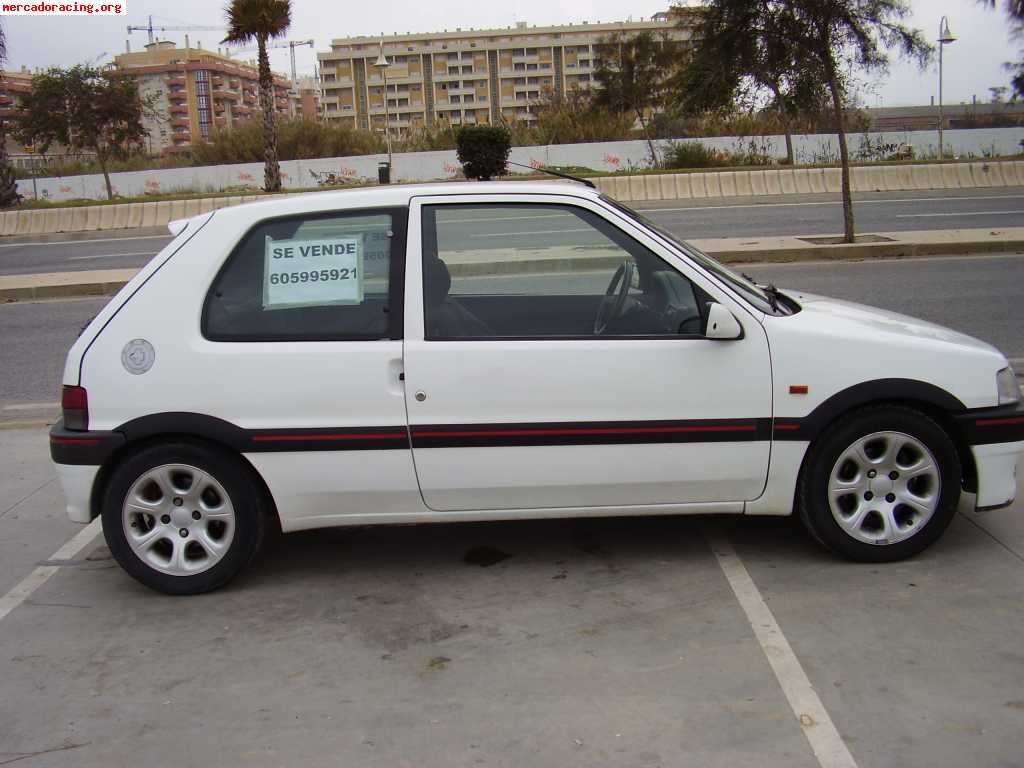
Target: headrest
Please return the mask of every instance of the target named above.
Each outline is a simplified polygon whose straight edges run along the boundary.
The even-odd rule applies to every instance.
[[[446,264],[439,258],[425,259],[424,266],[424,275],[425,297],[428,303],[437,304],[444,301],[448,294],[451,284],[450,273]]]

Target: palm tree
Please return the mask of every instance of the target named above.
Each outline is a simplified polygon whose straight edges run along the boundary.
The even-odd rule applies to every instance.
[[[0,118],[0,208],[6,208],[17,204],[22,199],[17,190],[17,184],[7,151],[6,140],[7,142],[6,127],[2,118]],[[2,26],[0,26],[0,67],[6,59],[6,53],[5,36]],[[0,78],[2,78],[2,69],[0,69]]]
[[[222,43],[244,44],[255,40],[258,47],[258,57],[260,96],[264,125],[265,190],[269,192],[280,191],[281,179],[277,153],[277,138],[275,120],[275,103],[274,84],[267,49],[267,40],[283,36],[290,25],[291,19],[290,0],[231,0],[226,9],[229,33]]]

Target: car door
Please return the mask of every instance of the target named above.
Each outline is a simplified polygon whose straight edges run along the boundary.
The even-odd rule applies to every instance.
[[[239,242],[214,280],[204,307],[195,392],[203,406],[186,409],[213,413],[242,433],[230,433],[270,487],[286,530],[323,524],[325,519],[423,510],[409,451],[402,378],[402,302],[407,210],[403,208],[374,208],[273,218],[258,223]]]
[[[766,336],[754,313],[644,230],[592,199],[557,195],[481,195],[414,198],[410,209],[410,241],[407,272],[405,367],[407,407],[418,479],[425,504],[435,510],[551,509],[723,503],[737,509],[763,492],[769,460],[771,403],[770,366]],[[734,341],[708,340],[700,328],[709,301],[720,301],[740,319],[744,334]]]

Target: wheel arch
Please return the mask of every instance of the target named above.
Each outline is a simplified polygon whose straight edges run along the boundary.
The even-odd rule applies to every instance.
[[[961,400],[947,391],[931,383],[909,379],[882,379],[860,383],[834,394],[816,407],[802,422],[800,431],[810,443],[801,463],[800,472],[801,477],[813,448],[830,426],[847,415],[868,406],[889,405],[900,405],[918,410],[936,421],[950,437],[957,451],[963,474],[962,483],[965,491],[977,492],[978,472],[970,445],[954,416],[968,409]]]
[[[279,528],[280,523],[275,499],[264,479],[243,452],[246,441],[244,430],[229,422],[204,414],[184,412],[171,412],[144,416],[125,423],[113,430],[125,436],[125,441],[102,464],[93,483],[90,499],[90,515],[94,519],[100,515],[102,499],[111,475],[119,464],[128,456],[150,446],[173,441],[191,442],[225,452],[239,459],[253,478],[265,501],[267,514]]]

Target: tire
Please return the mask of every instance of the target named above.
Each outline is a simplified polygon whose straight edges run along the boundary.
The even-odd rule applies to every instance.
[[[950,524],[960,498],[962,482],[961,466],[956,448],[946,431],[929,416],[905,406],[881,405],[858,410],[835,423],[811,448],[800,478],[798,508],[799,517],[815,539],[829,549],[852,560],[864,562],[892,562],[915,556],[936,541]]]
[[[203,444],[179,440],[147,447],[123,461],[113,472],[103,494],[101,514],[105,539],[115,559],[129,575],[150,588],[172,595],[198,594],[219,588],[243,570],[258,552],[267,528],[267,506],[260,484],[240,458]]]

